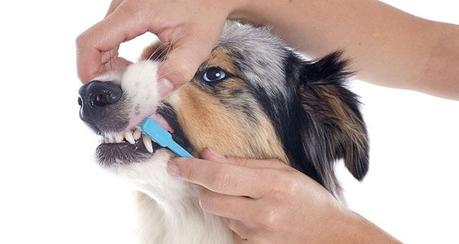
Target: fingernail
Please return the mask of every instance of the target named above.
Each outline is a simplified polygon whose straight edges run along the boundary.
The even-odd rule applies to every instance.
[[[179,168],[177,164],[177,163],[172,160],[171,159],[168,163],[167,168],[167,172],[172,176],[178,177],[180,175]]]
[[[168,95],[174,90],[174,86],[173,86],[172,82],[166,79],[160,79],[158,82],[158,90],[160,97],[160,98],[164,98]]]
[[[226,158],[226,157],[214,150],[210,148],[206,148],[207,153],[211,155],[208,155],[215,159],[220,160],[225,160]]]

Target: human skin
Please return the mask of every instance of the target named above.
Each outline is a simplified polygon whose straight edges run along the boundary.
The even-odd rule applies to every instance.
[[[415,90],[439,96],[455,99],[459,99],[459,69],[457,65],[459,61],[459,26],[431,21],[416,17],[378,1],[361,0],[299,1],[271,1],[255,0],[246,2],[246,6],[233,14],[237,18],[246,19],[250,22],[266,24],[273,26],[273,31],[279,35],[294,47],[314,57],[319,57],[337,49],[342,49],[352,62],[352,69],[356,71],[357,78],[385,86]]]
[[[152,32],[158,35],[160,41],[174,45],[167,61],[162,64],[159,71],[164,96],[180,85],[192,78],[197,68],[207,57],[217,40],[226,19],[240,19],[256,24],[263,24],[272,26],[275,33],[279,35],[292,46],[312,57],[318,57],[341,48],[352,62],[352,68],[356,73],[357,78],[385,86],[416,90],[435,95],[459,100],[459,70],[456,65],[459,61],[459,26],[431,21],[412,16],[378,1],[360,0],[331,0],[327,1],[315,0],[282,0],[278,1],[246,0],[215,1],[211,0],[177,0],[173,1],[159,0],[113,0],[106,18],[83,33],[77,39],[78,74],[81,80],[86,83],[98,74],[113,68],[126,65],[127,61],[119,57],[117,51],[120,44],[146,32]]]
[[[202,186],[200,197],[200,206],[206,211],[224,218],[225,222],[234,233],[235,243],[399,243],[398,241],[362,217],[350,211],[340,203],[328,192],[321,186],[310,178],[278,160],[258,160],[242,159],[225,157],[210,149],[205,149],[201,155],[202,159],[194,159],[176,158],[169,162],[168,169],[169,173],[186,181]]]
[[[172,48],[166,61],[161,64],[158,75],[160,79],[160,92],[164,97],[182,84],[192,78],[197,68],[207,57],[218,39],[226,19],[237,19],[255,24],[272,25],[273,31],[292,46],[312,57],[318,57],[337,49],[342,49],[350,60],[358,78],[381,85],[415,90],[459,100],[459,68],[459,28],[453,25],[429,21],[415,17],[377,1],[359,0],[309,0],[305,1],[293,0],[268,1],[264,0],[236,0],[226,1],[204,0],[114,0],[111,5],[106,18],[77,37],[78,75],[83,82],[88,82],[98,74],[114,68],[127,65],[128,61],[118,57],[118,48],[120,44],[146,32],[156,33],[162,43],[171,44]],[[380,243],[397,242],[392,237],[366,220],[342,206],[332,198],[326,190],[307,177],[278,162],[267,160],[243,160],[227,159],[214,153],[203,152],[203,159],[177,159],[171,162],[171,168],[183,179],[203,186],[201,202],[205,210],[226,218],[228,225],[234,232],[237,240],[241,242],[241,236],[253,243],[282,243],[289,238],[299,243]],[[242,182],[246,185],[257,185],[262,195],[246,199],[253,192],[234,192]],[[208,177],[221,173],[228,182],[208,182]],[[264,211],[271,206],[278,212]],[[257,177],[246,177],[255,172]],[[236,212],[238,216],[226,216]],[[264,174],[268,177],[259,177]]]

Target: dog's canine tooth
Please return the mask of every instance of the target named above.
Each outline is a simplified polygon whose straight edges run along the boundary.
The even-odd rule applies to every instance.
[[[136,128],[133,134],[133,138],[136,140],[140,139],[141,135],[141,132],[139,128]]]
[[[131,131],[129,131],[124,134],[124,138],[131,144],[135,144],[135,140]]]
[[[143,134],[142,135],[142,139],[145,146],[147,150],[151,153],[153,153],[153,148],[151,139],[147,136]]]

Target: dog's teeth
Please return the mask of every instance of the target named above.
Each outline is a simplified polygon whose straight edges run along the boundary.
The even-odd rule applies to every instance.
[[[133,138],[136,140],[140,139],[141,135],[141,132],[139,128],[136,128],[133,134]]]
[[[114,137],[115,142],[117,143],[121,143],[122,142],[124,138],[123,135],[119,134],[116,134]]]
[[[131,131],[129,131],[125,133],[124,136],[127,141],[131,144],[135,144],[135,140],[133,136]]]
[[[142,134],[142,139],[146,149],[151,153],[153,153],[153,149],[152,142],[150,138],[147,137],[149,136],[143,135]]]

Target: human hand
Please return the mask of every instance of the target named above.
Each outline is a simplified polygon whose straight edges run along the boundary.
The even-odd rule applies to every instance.
[[[225,157],[211,150],[206,149],[202,154],[203,159],[191,159],[175,158],[168,164],[168,169],[171,174],[193,183],[203,186],[200,196],[200,204],[204,211],[223,217],[227,225],[234,233],[235,243],[366,243],[366,239],[372,243],[386,243],[396,241],[372,224],[343,206],[329,193],[320,185],[305,175],[286,165],[276,160],[250,160]]]
[[[165,62],[160,65],[158,73],[160,88],[160,94],[165,95],[171,92],[184,82],[191,80],[200,64],[207,58],[218,39],[223,29],[224,23],[229,14],[236,8],[238,1],[197,0],[193,1],[181,0],[174,1],[160,0],[113,0],[106,17],[83,33],[77,39],[77,65],[79,77],[83,82],[87,82],[99,74],[129,64],[128,61],[118,56],[118,49],[120,44],[147,32],[155,33],[163,44],[169,44],[172,48]]]

